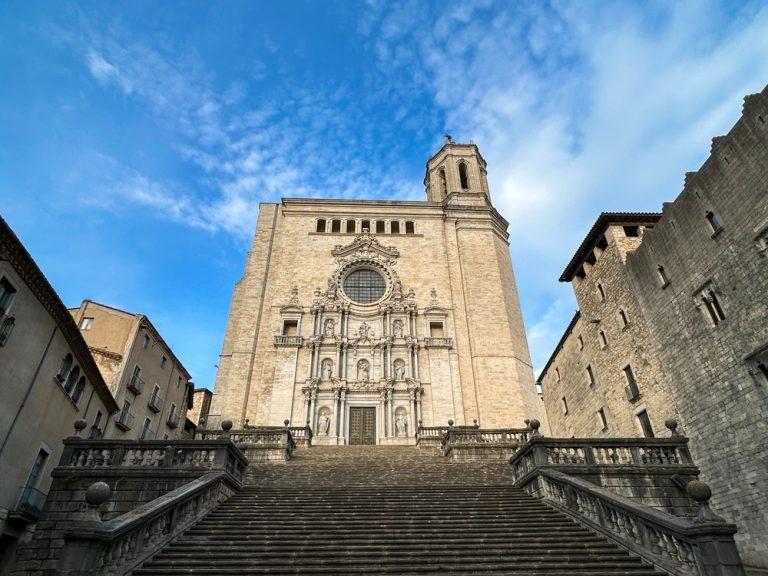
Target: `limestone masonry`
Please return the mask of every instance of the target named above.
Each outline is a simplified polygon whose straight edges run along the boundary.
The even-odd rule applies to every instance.
[[[427,163],[425,182],[427,201],[380,201],[285,199],[279,204],[262,204],[245,272],[235,289],[210,412],[212,421],[219,417],[233,420],[236,425],[281,425],[286,418],[299,427],[308,421],[319,444],[375,443],[412,444],[417,425],[472,424],[475,419],[483,427],[520,427],[524,419],[538,417],[540,401],[537,395],[508,246],[507,223],[491,205],[485,162],[475,145],[447,142]]]

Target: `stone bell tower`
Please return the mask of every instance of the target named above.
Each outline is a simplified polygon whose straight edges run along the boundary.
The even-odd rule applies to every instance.
[[[428,200],[434,202],[442,202],[455,193],[454,198],[462,198],[461,203],[473,203],[479,201],[478,195],[485,195],[490,201],[486,167],[486,162],[473,142],[466,144],[453,142],[450,136],[446,136],[445,142],[441,149],[428,160],[424,183]]]

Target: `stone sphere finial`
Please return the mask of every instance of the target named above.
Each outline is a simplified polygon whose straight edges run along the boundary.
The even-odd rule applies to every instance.
[[[477,419],[473,419],[473,423],[475,427],[479,427],[478,421]]]
[[[232,428],[234,423],[230,420],[223,420],[221,423],[221,427],[224,432],[229,432]]]
[[[75,437],[79,437],[81,432],[87,427],[87,421],[83,419],[79,419],[74,422]]]
[[[111,495],[112,491],[109,485],[106,482],[98,481],[91,484],[87,489],[85,495],[85,499],[89,507],[96,508],[105,502],[108,501]]]
[[[449,419],[448,422],[448,427],[452,427],[454,423],[455,422],[451,419]]]
[[[529,427],[530,423],[530,419],[526,419],[528,418],[524,419],[524,423],[526,427]]]
[[[422,420],[420,419],[419,418],[418,423],[419,427],[422,427]]]
[[[285,427],[289,427],[290,421],[289,419],[284,419],[284,425]]]
[[[681,435],[677,432],[678,422],[674,419],[668,419],[664,421],[665,427],[669,429],[671,433],[671,437],[676,437]]]
[[[529,423],[529,425],[533,432],[532,431],[532,436],[537,436],[541,434],[539,432],[540,424],[539,420],[535,419],[531,419]]]
[[[686,490],[691,499],[699,504],[699,510],[695,522],[700,523],[722,523],[726,521],[723,518],[715,514],[708,504],[712,494],[711,488],[705,483],[699,480],[693,480],[687,483]]]

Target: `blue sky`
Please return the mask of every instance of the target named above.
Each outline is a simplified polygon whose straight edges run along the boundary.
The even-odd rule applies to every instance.
[[[674,2],[638,3],[446,1],[350,2],[3,2],[0,19],[0,208],[68,306],[88,298],[148,315],[201,386],[212,387],[232,289],[242,271],[259,202],[277,202],[281,196],[423,199],[423,164],[449,130],[457,141],[475,140],[488,162],[493,203],[510,222],[511,245],[535,369],[541,369],[576,307],[570,288],[556,279],[601,210],[657,210],[681,191],[685,171],[696,170],[708,155],[711,138],[727,131],[740,115],[743,96],[768,84],[768,3]]]

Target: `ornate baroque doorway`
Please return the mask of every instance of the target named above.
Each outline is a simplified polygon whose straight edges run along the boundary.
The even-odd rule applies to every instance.
[[[376,444],[376,408],[372,407],[350,407],[350,428],[349,443],[352,445],[372,445]]]

